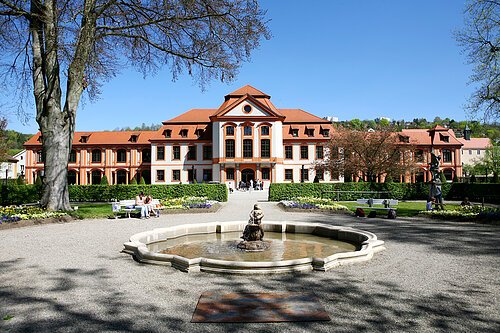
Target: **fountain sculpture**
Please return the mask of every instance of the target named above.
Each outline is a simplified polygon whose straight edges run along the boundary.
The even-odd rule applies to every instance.
[[[245,227],[242,237],[243,241],[242,241],[236,246],[240,249],[253,252],[268,250],[272,242],[263,240],[264,235],[264,231],[261,223],[264,216],[263,212],[258,204],[254,204],[254,209],[250,212],[248,224]]]

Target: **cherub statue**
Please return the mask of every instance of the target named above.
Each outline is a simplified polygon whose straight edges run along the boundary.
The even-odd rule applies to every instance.
[[[255,203],[254,208],[249,215],[249,220],[244,230],[243,234],[241,238],[247,241],[259,241],[263,239],[264,233],[261,223],[264,214],[259,205]]]
[[[437,155],[435,155],[432,151],[431,154],[431,159],[429,171],[430,169],[432,176],[432,180],[436,180],[438,178],[439,168],[441,156]]]

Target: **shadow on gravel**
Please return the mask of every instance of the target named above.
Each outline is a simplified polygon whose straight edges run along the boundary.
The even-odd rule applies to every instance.
[[[142,304],[120,290],[120,286],[110,283],[110,272],[106,269],[85,270],[75,269],[62,269],[50,274],[38,271],[41,281],[51,281],[44,290],[37,290],[29,286],[13,289],[4,286],[0,287],[0,315],[13,314],[14,318],[0,324],[0,331],[15,332],[128,332],[237,332],[244,331],[255,332],[284,331],[331,332],[487,332],[499,332],[500,328],[497,309],[490,306],[491,295],[482,285],[466,286],[450,286],[449,291],[433,294],[413,294],[404,290],[397,284],[375,279],[369,281],[353,278],[348,274],[338,272],[327,274],[316,272],[279,275],[239,276],[235,275],[185,274],[181,278],[189,282],[178,285],[166,295],[161,285],[151,286],[146,284],[151,301]],[[241,292],[305,291],[315,293],[331,317],[332,322],[297,322],[262,324],[202,324],[189,322],[197,300],[202,291]],[[176,283],[180,274],[170,268],[156,267],[154,273],[165,274],[165,283]],[[0,262],[0,270],[18,268],[15,260]],[[83,291],[88,293],[79,295]]]
[[[427,245],[433,250],[455,255],[459,256],[482,255],[498,256],[500,245],[500,226],[476,224],[470,223],[416,220],[412,221],[404,220],[392,220],[373,218],[375,219],[349,217],[328,222],[328,218],[322,218],[318,216],[317,218],[308,219],[309,222],[334,224],[357,228],[375,233],[379,239],[389,242],[408,243],[420,245]]]

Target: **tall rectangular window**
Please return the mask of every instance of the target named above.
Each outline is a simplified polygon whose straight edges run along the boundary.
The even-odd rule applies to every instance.
[[[319,180],[324,180],[324,171],[322,170],[316,170],[316,176],[318,179]]]
[[[158,146],[157,149],[157,160],[164,160],[165,158],[165,147],[163,146]]]
[[[270,169],[268,168],[262,168],[261,170],[262,176],[262,180],[270,180]]]
[[[261,142],[261,157],[264,158],[270,158],[270,140],[268,139],[262,139]]]
[[[181,156],[181,152],[179,151],[181,151],[180,146],[174,146],[172,147],[173,149],[173,160],[180,160]]]
[[[212,158],[212,146],[203,146],[203,160],[211,160]]]
[[[285,159],[293,159],[293,147],[291,146],[285,146]]]
[[[212,170],[210,169],[203,169],[203,181],[207,182],[212,181]]]
[[[117,152],[117,162],[120,163],[126,163],[127,157],[126,150],[124,149],[119,149]]]
[[[157,170],[156,175],[156,180],[159,181],[164,181],[165,179],[165,171],[163,170]]]
[[[232,180],[236,179],[234,177],[234,170],[235,172],[234,168],[226,168],[226,179],[228,180]]]
[[[172,181],[180,181],[180,170],[172,170]]]
[[[67,162],[72,163],[76,163],[76,150],[72,149],[69,155],[69,161]]]
[[[43,163],[43,155],[42,151],[38,151],[36,154],[37,163]]]
[[[443,149],[443,162],[452,162],[452,155],[451,151],[447,149]]]
[[[318,145],[317,147],[316,145],[316,159],[323,159],[324,157],[324,155],[323,146]]]
[[[293,169],[285,169],[285,180],[287,180],[292,181],[293,179]]]
[[[235,156],[235,141],[231,139],[225,141],[225,154],[226,158],[234,158]]]
[[[304,181],[308,181],[309,179],[309,169],[307,169],[303,168],[302,170],[301,168],[301,180]]]
[[[249,158],[253,157],[253,141],[250,139],[247,139],[243,140],[243,157],[245,158]]]
[[[92,150],[92,163],[101,163],[101,150],[97,149],[93,149],[95,150]]]
[[[301,155],[301,159],[308,159],[308,146],[301,146],[300,149]]]
[[[188,146],[188,150],[187,159],[190,160],[196,160],[197,151],[196,146]]]
[[[268,136],[269,134],[269,126],[261,126],[261,135],[264,136]]]

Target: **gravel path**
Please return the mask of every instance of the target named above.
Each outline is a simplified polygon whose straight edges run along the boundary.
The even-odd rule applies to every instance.
[[[230,199],[217,213],[164,215],[156,219],[86,220],[63,224],[37,226],[0,231],[0,332],[270,332],[500,332],[500,227],[465,223],[452,223],[418,220],[357,219],[349,216],[305,213],[286,213],[278,209],[275,203],[266,202],[267,192],[237,193],[230,194]],[[245,220],[255,202],[260,203],[265,214],[264,220],[287,220],[318,222],[349,226],[373,232],[386,243],[387,250],[379,253],[370,261],[337,268],[325,273],[315,272],[295,274],[244,276],[209,274],[205,273],[187,274],[168,267],[139,264],[128,255],[121,253],[122,245],[132,234],[158,227],[187,223],[215,221]],[[200,294],[205,291],[231,291],[264,292],[301,290],[314,292],[332,318],[332,322],[252,324],[201,324],[189,323]],[[13,316],[11,320],[1,320],[6,315]]]

